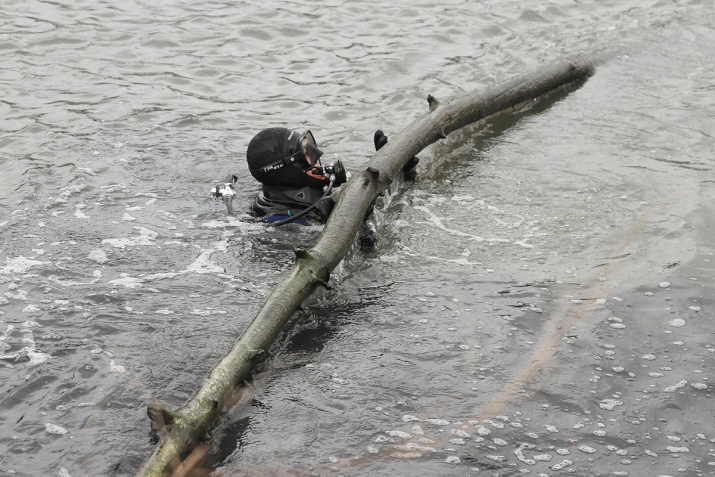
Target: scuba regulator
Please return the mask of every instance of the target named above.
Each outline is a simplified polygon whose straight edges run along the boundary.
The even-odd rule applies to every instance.
[[[333,183],[333,187],[338,187],[343,184],[347,181],[347,174],[345,168],[340,160],[337,160],[327,165],[322,167],[324,174],[325,175],[330,178]]]

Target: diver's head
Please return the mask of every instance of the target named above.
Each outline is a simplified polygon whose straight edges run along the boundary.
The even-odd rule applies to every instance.
[[[328,178],[324,175],[319,162],[322,152],[317,146],[315,139],[310,131],[300,134],[296,131],[284,128],[268,128],[258,133],[250,142],[246,153],[249,170],[254,178],[267,185],[279,185],[295,187],[322,187],[328,183]]]

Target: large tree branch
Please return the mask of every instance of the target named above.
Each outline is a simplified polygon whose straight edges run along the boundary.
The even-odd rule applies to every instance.
[[[218,415],[230,407],[236,386],[248,376],[255,357],[268,348],[293,314],[318,286],[327,286],[331,271],[338,265],[353,242],[362,221],[369,207],[397,176],[407,161],[432,143],[465,126],[592,74],[594,70],[594,61],[583,56],[540,68],[530,74],[518,77],[480,93],[475,91],[456,98],[444,106],[429,95],[429,112],[414,121],[375,154],[335,195],[337,202],[318,240],[310,250],[296,249],[296,264],[290,272],[276,287],[248,327],[224,357],[211,371],[189,401],[175,412],[153,403],[149,405],[148,414],[160,438],[159,443],[137,472],[136,476],[157,476],[169,473],[204,439]]]

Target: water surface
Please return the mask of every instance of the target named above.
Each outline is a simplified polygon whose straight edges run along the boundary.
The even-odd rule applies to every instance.
[[[178,408],[243,331],[274,286],[293,265],[292,247],[312,245],[321,227],[268,228],[244,214],[234,219],[207,192],[228,173],[238,173],[241,202],[246,206],[259,187],[247,173],[244,156],[249,139],[261,128],[279,126],[313,130],[327,157],[339,157],[353,172],[372,155],[372,133],[379,128],[392,136],[427,109],[426,94],[445,100],[469,90],[485,88],[577,52],[617,52],[586,83],[458,132],[422,153],[417,183],[396,185],[376,208],[379,247],[367,254],[354,250],[334,274],[334,290],[317,294],[295,318],[254,374],[240,404],[218,424],[205,465],[217,476],[250,475],[646,475],[715,475],[713,383],[714,163],[715,58],[712,4],[700,1],[544,2],[537,7],[514,1],[405,2],[379,6],[373,2],[143,2],[81,2],[5,1],[0,9],[0,170],[0,472],[9,475],[132,475],[154,446],[144,406],[151,400]]]

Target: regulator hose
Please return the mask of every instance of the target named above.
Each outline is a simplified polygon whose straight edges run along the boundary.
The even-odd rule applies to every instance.
[[[326,190],[320,198],[315,202],[305,209],[299,213],[282,220],[270,223],[269,226],[280,226],[289,223],[298,219],[304,216],[314,209],[320,201],[329,195],[332,190],[335,179],[331,176],[329,184]]]

